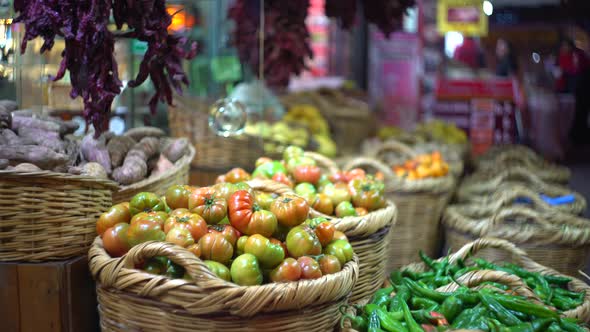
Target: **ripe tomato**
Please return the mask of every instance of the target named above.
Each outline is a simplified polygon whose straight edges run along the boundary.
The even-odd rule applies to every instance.
[[[233,168],[225,174],[225,178],[226,182],[233,183],[244,182],[250,180],[250,174],[243,169],[241,168]]]
[[[227,175],[223,174],[218,176],[217,177],[215,181],[216,185],[217,184],[228,182],[226,180],[226,176]]]
[[[286,185],[291,188],[295,187],[294,186],[293,181],[284,173],[277,173],[273,175],[272,180]]]
[[[201,256],[201,250],[198,242],[188,246],[186,249],[190,251],[192,253],[197,257],[200,258]]]
[[[231,225],[241,232],[245,234],[248,232],[248,226],[254,212],[254,196],[249,192],[245,190],[239,190],[234,193],[231,197],[228,203],[229,218]]]
[[[355,168],[345,173],[345,177],[347,182],[349,182],[355,179],[363,179],[366,177],[366,173],[363,169],[357,168]]]
[[[168,242],[178,245],[185,248],[196,243],[190,232],[185,228],[176,227],[171,229],[167,232],[165,240]]]
[[[237,189],[235,185],[231,183],[218,183],[211,187],[213,192],[214,193],[216,197],[225,199],[227,202],[231,196]]]
[[[333,240],[344,240],[348,241],[348,239],[346,235],[342,232],[337,230],[334,233]]]
[[[297,183],[306,182],[313,184],[316,184],[319,180],[321,176],[321,170],[318,166],[312,165],[300,165],[295,168],[293,174],[294,179]]]
[[[251,254],[246,253],[239,256],[232,262],[230,270],[231,277],[233,282],[239,285],[244,286],[248,286],[261,285],[263,280],[263,276],[258,261],[255,256]]]
[[[149,241],[165,241],[166,236],[159,224],[153,221],[147,220],[139,220],[129,226],[127,234],[130,246],[134,246],[141,243]]]
[[[201,249],[201,257],[206,260],[213,260],[225,264],[229,263],[233,255],[233,247],[229,241],[220,233],[208,233],[202,237],[199,241],[199,245]]]
[[[259,157],[255,162],[255,166],[256,168],[263,164],[268,162],[272,162],[273,160],[271,158],[265,157]]]
[[[209,260],[205,260],[204,263],[207,265],[208,269],[220,278],[226,281],[231,281],[231,276],[230,271],[227,266],[224,265],[218,262]]]
[[[189,210],[186,208],[182,208],[173,210],[169,213],[169,217],[175,216],[176,217],[181,217],[187,214],[191,214]]]
[[[130,248],[127,235],[129,224],[125,223],[119,223],[108,229],[102,234],[103,245],[106,252],[112,257],[118,257],[124,255]]]
[[[386,205],[383,192],[384,188],[384,183],[371,178],[361,179],[352,179],[348,184],[349,192],[350,192],[353,204],[357,207],[361,207],[371,211],[381,208]]]
[[[270,211],[275,214],[279,223],[285,226],[294,227],[301,224],[307,219],[309,212],[309,204],[302,198],[294,195],[286,194],[276,199],[271,205]]]
[[[289,173],[293,174],[295,170],[297,167],[302,165],[315,166],[316,164],[315,160],[306,156],[302,156],[298,157],[292,158],[288,160],[287,161],[286,167]]]
[[[325,194],[321,193],[317,195],[316,196],[312,206],[316,211],[328,215],[332,215],[334,211],[334,206],[331,199]]]
[[[175,185],[168,188],[165,195],[167,205],[172,209],[188,208],[188,200],[189,192],[184,185]]]
[[[255,196],[255,202],[260,208],[265,210],[269,210],[272,203],[278,196],[279,195],[263,192],[257,192]]]
[[[353,249],[349,242],[344,240],[335,240],[326,246],[323,253],[326,255],[332,255],[338,258],[338,259],[343,267],[348,261],[352,260],[354,254]]]
[[[281,246],[277,244],[273,243],[267,238],[258,234],[256,234],[249,237],[246,242],[244,248],[245,253],[253,254],[258,260],[260,264],[263,268],[271,269],[278,265],[285,258],[285,254]]]
[[[329,244],[333,239],[335,231],[335,226],[331,223],[327,221],[325,221],[320,223],[316,226],[314,230],[322,246],[325,246]]]
[[[289,257],[284,260],[276,267],[270,272],[270,280],[273,282],[283,282],[296,281],[300,280],[301,276],[301,268],[297,260]]]
[[[298,257],[297,261],[301,268],[301,279],[314,279],[321,278],[323,274],[322,273],[318,262],[312,258],[307,256]]]
[[[191,235],[194,241],[199,241],[199,239],[207,233],[207,225],[205,221],[202,217],[198,215],[193,213],[189,213],[182,216],[175,216],[169,217],[164,225],[164,232],[167,233],[174,228],[179,228],[186,229]]]
[[[335,184],[336,183],[343,183],[347,182],[346,176],[344,172],[335,172],[337,173],[330,174],[329,178],[328,176],[329,181],[330,181]]]
[[[320,266],[320,269],[323,275],[331,274],[336,273],[341,271],[342,267],[337,257],[332,255],[324,255],[319,258],[318,262]]]
[[[287,236],[286,243],[287,249],[289,253],[292,257],[297,258],[307,255],[316,255],[320,254],[322,249],[321,244],[315,233],[312,229],[305,225],[292,228],[289,232]]]
[[[165,205],[161,198],[154,193],[146,192],[140,192],[134,196],[131,200],[129,204],[129,210],[131,215],[133,216],[141,212],[161,211],[165,211]]]
[[[368,214],[368,213],[367,209],[366,209],[362,207],[356,207],[355,210],[357,216],[364,216]]]
[[[196,191],[189,196],[189,210],[203,217],[208,224],[218,224],[227,214],[227,202],[225,199],[216,196],[214,190],[210,188],[210,190],[204,191]]]
[[[121,203],[115,205],[110,208],[105,212],[101,214],[96,224],[96,228],[97,234],[101,236],[108,229],[119,223],[129,223],[131,218],[129,207],[127,203]]]
[[[230,225],[221,225],[217,224],[219,225],[212,225],[208,227],[208,233],[213,233],[217,232],[220,233],[235,247],[237,240],[241,237],[241,233],[236,229]]]
[[[329,184],[324,187],[322,193],[328,196],[332,200],[333,206],[337,206],[340,203],[344,201],[351,201],[351,196],[345,183],[337,183],[335,184]]]
[[[341,218],[349,216],[356,216],[356,212],[354,207],[350,201],[343,201],[336,206],[335,213],[338,218]]]
[[[258,210],[253,213],[250,221],[247,228],[247,235],[259,234],[266,237],[271,237],[277,229],[278,222],[276,216],[272,212],[265,210]]]
[[[133,224],[140,220],[147,220],[155,222],[159,224],[162,229],[165,223],[165,222],[169,216],[168,214],[162,211],[153,211],[151,212],[141,212],[135,215],[131,218],[131,220],[130,224]]]

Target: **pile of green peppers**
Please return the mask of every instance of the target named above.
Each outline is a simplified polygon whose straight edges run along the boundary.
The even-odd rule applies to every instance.
[[[341,308],[342,317],[341,326],[348,320],[354,330],[374,332],[386,331],[391,332],[419,332],[442,331],[461,329],[497,332],[535,332],[550,331],[582,332],[586,330],[575,320],[561,317],[560,312],[575,308],[582,304],[584,294],[570,291],[566,288],[571,279],[564,277],[542,275],[528,271],[514,264],[495,265],[482,259],[474,259],[475,265],[466,266],[463,259],[451,264],[447,258],[437,261],[421,253],[422,260],[430,269],[424,272],[417,272],[409,270],[393,271],[390,277],[390,286],[377,291],[369,303],[363,306],[356,306],[351,310],[345,306]],[[520,296],[502,292],[497,290],[509,290],[502,283],[486,282],[494,287],[475,290],[462,286],[452,293],[439,292],[435,289],[457,280],[462,275],[468,272],[482,269],[503,271],[520,276],[545,304],[536,304]]]

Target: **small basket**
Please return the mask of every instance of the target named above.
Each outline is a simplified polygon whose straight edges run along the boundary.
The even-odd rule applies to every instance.
[[[171,186],[177,184],[189,184],[189,170],[191,162],[194,158],[196,153],[194,147],[189,145],[188,153],[178,160],[171,169],[159,175],[147,178],[139,182],[126,186],[120,186],[118,190],[113,193],[113,204],[131,201],[133,196],[140,192],[151,192],[160,195],[164,195],[167,189]]]
[[[505,239],[514,243],[528,252],[531,258],[543,265],[548,266],[568,275],[577,275],[578,271],[585,268],[590,250],[590,220],[555,211],[541,214],[531,209],[517,206],[501,209],[491,213],[487,210],[482,210],[480,206],[468,205],[458,205],[447,208],[443,219],[447,246],[452,249],[459,248],[465,244],[481,237],[495,237]],[[491,260],[500,261],[508,258],[503,251],[490,250],[485,252],[485,257]]]
[[[222,137],[217,135],[209,129],[208,118],[208,107],[206,103],[197,99],[179,96],[175,96],[175,107],[169,107],[168,111],[171,133],[173,137],[187,137],[194,146],[198,153],[192,162],[192,166],[202,168],[230,169],[234,167],[240,167],[248,170],[251,166],[255,164],[256,159],[264,153],[262,145],[262,139],[252,136],[243,134],[236,137]]]
[[[386,272],[419,259],[417,251],[422,250],[430,256],[437,256],[440,248],[441,237],[439,224],[441,216],[450,199],[455,183],[454,179],[450,174],[442,178],[417,180],[414,181],[398,178],[387,165],[374,158],[357,158],[348,163],[343,169],[349,170],[358,167],[366,167],[373,168],[383,173],[385,177],[385,196],[396,205],[398,211],[397,226],[390,231],[388,243]],[[384,148],[399,151],[397,152],[411,158],[415,154],[413,150],[400,143],[389,142]]]
[[[338,307],[345,303],[358,277],[358,266],[356,258],[344,266],[341,272],[324,276],[319,279],[285,283],[274,283],[257,286],[241,286],[222,280],[212,273],[201,260],[185,249],[166,242],[148,242],[135,246],[124,257],[112,258],[105,252],[101,238],[96,238],[89,252],[89,264],[91,273],[96,281],[101,327],[103,331],[148,331],[191,332],[196,329],[207,331],[332,331],[339,318]],[[167,257],[184,268],[193,280],[173,279],[134,269],[135,264],[156,256]]]
[[[509,188],[515,186],[525,186],[530,193],[542,194],[551,197],[570,195],[574,195],[574,202],[570,203],[557,205],[553,206],[555,209],[577,215],[583,214],[587,207],[586,199],[578,193],[566,187],[546,182],[545,182],[525,168],[518,167],[505,170],[494,177],[485,180],[476,174],[466,178],[462,183],[457,192],[457,201],[461,203],[472,203],[486,205],[495,197],[489,197],[501,189],[510,190]]]
[[[111,181],[90,177],[45,171],[33,172],[0,171],[0,262],[15,261],[37,262],[66,259],[85,254],[90,246],[96,234],[95,225],[97,218],[112,205],[112,192],[117,189],[117,184]]]

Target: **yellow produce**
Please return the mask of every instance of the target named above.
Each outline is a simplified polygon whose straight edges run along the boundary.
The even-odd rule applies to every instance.
[[[401,165],[396,165],[392,167],[395,174],[399,177],[405,178],[409,180],[417,180],[421,179],[442,177],[447,175],[449,171],[449,166],[443,159],[440,152],[436,151],[432,153],[419,155],[412,159],[406,161]]]

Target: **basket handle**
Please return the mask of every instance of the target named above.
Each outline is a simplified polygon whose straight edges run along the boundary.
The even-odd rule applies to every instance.
[[[515,207],[506,208],[498,211],[490,220],[489,226],[492,227],[503,224],[513,217],[521,216],[531,220],[533,222],[544,227],[550,227],[553,225],[544,218],[537,212],[529,208],[514,206]]]
[[[374,158],[366,157],[359,157],[351,160],[344,165],[343,170],[348,171],[355,168],[363,168],[368,167],[373,168],[382,173],[383,173],[385,180],[390,180],[396,177],[395,175],[389,167],[384,163]]]
[[[542,187],[546,185],[544,181],[527,169],[522,167],[513,167],[515,168],[510,168],[502,172],[496,176],[496,180],[499,183],[512,181],[521,182],[526,184],[530,184],[536,187]]]
[[[407,145],[400,142],[396,140],[388,140],[379,146],[379,148],[375,150],[375,154],[373,157],[380,159],[379,156],[386,152],[393,152],[401,154],[409,158],[413,158],[417,155],[415,151]]]
[[[512,203],[519,198],[525,198],[531,201],[535,208],[539,208],[543,211],[549,211],[552,209],[550,205],[539,197],[539,195],[527,188],[521,185],[502,185],[500,190],[496,192],[493,196],[498,203],[500,207],[512,207]]]
[[[466,244],[457,251],[449,256],[449,262],[454,263],[458,260],[464,260],[468,257],[475,254],[480,251],[487,248],[491,248],[503,250],[510,254],[521,262],[526,260],[530,260],[526,252],[507,240],[490,237],[485,237]]]
[[[270,193],[275,193],[280,195],[285,194],[293,194],[294,192],[290,187],[282,183],[270,180],[262,179],[253,179],[246,182],[252,189],[259,191]]]
[[[308,157],[316,161],[317,164],[321,167],[327,170],[330,174],[334,174],[339,172],[340,170],[339,168],[333,160],[318,153],[309,151],[305,151],[307,152],[304,152],[304,156]]]

